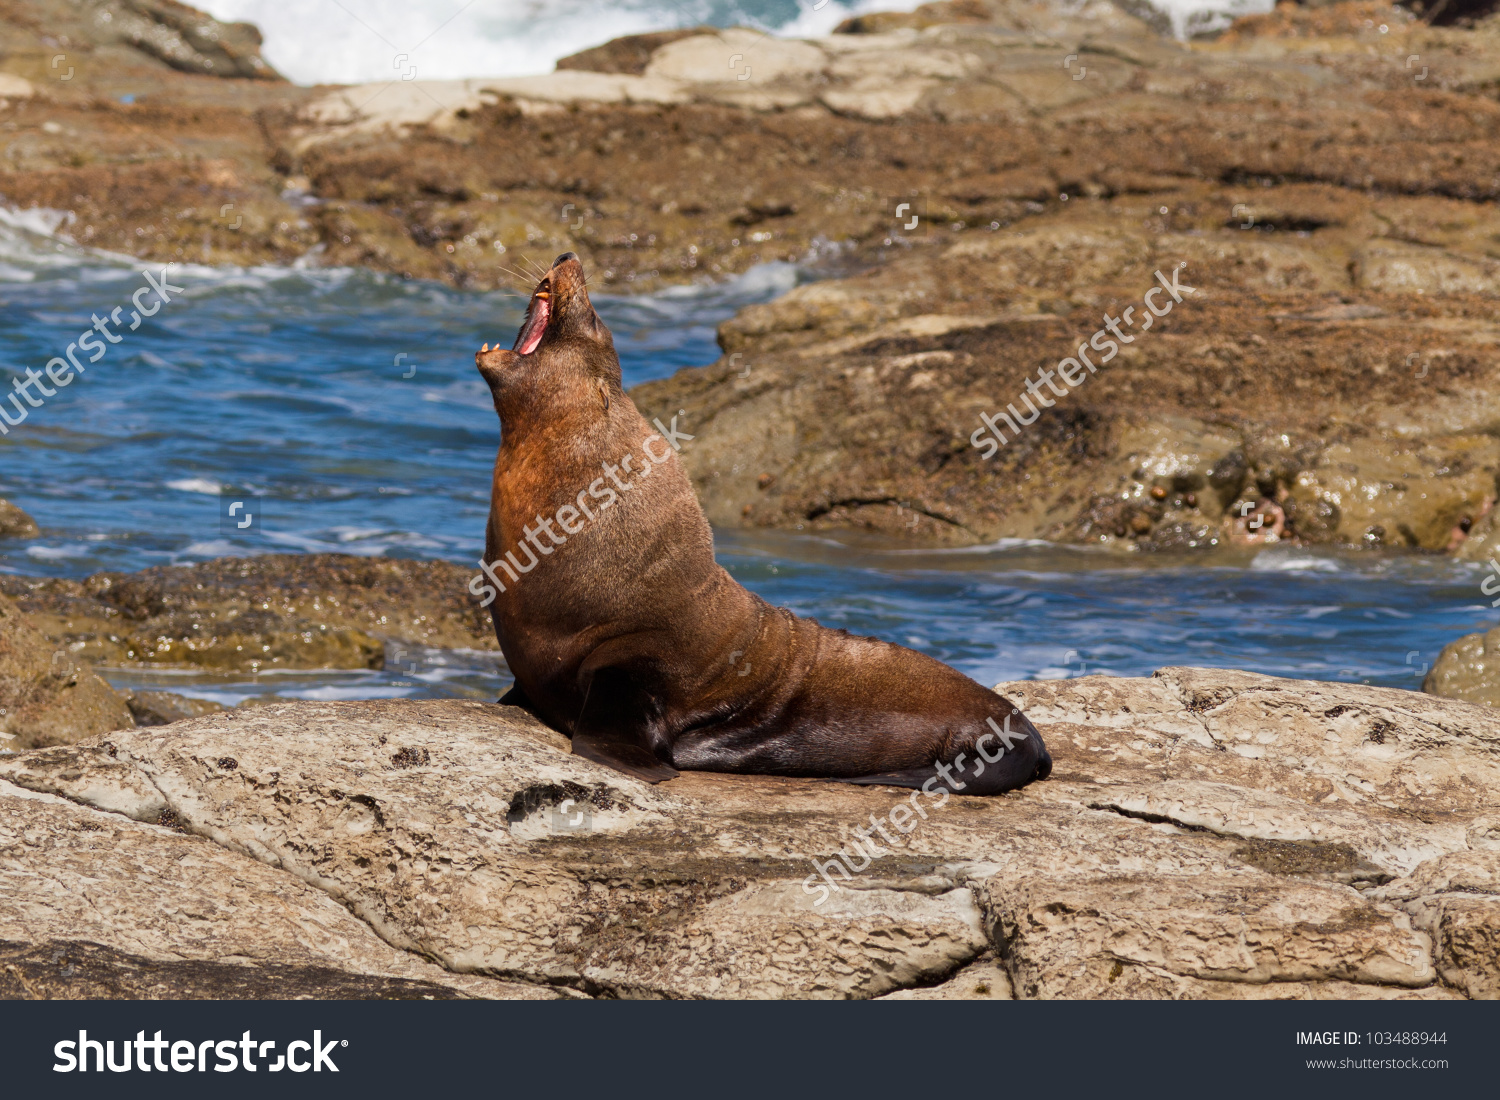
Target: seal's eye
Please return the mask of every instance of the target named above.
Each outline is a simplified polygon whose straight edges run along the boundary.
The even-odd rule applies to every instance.
[[[610,398],[607,383],[601,380],[598,383],[599,390],[602,401],[604,411],[608,413],[610,406]]]

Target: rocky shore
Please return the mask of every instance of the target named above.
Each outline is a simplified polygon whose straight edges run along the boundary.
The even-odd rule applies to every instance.
[[[272,987],[295,996],[520,997],[1495,998],[1500,987],[1500,719],[1492,709],[1407,692],[1194,669],[1166,669],[1144,680],[1098,678],[1000,685],[1043,729],[1057,762],[1052,779],[996,799],[956,796],[857,855],[854,828],[885,815],[909,793],[819,781],[689,774],[655,789],[567,753],[566,742],[513,708],[469,702],[298,703],[236,711],[0,758],[0,865],[16,888],[0,893],[0,996],[255,996]],[[829,862],[841,853],[859,872],[847,878]]]
[[[165,0],[119,0],[109,21],[91,6],[19,0],[0,9],[0,206],[64,211],[60,232],[80,244],[161,262],[346,264],[484,290],[571,248],[608,292],[647,291],[790,259],[829,275],[723,324],[720,361],[634,390],[646,416],[681,417],[694,438],[682,455],[715,525],[854,532],[955,546],[1026,537],[1128,552],[1242,555],[1271,543],[1486,559],[1500,556],[1500,443],[1496,443],[1500,22],[1436,28],[1381,3],[1282,8],[1191,44],[1105,0],[1067,10],[1024,0],[973,0],[857,19],[827,38],[793,42],[707,28],[615,41],[536,77],[314,89],[288,85],[260,57],[254,28],[216,23]],[[1449,645],[1420,694],[1205,670],[1000,685],[1044,731],[1058,763],[1052,780],[998,799],[955,798],[880,851],[852,855],[853,828],[894,805],[892,792],[810,781],[691,774],[652,789],[567,754],[567,743],[511,708],[468,702],[300,703],[222,711],[162,692],[115,693],[93,665],[225,671],[381,668],[390,644],[494,651],[493,634],[458,565],[334,556],[272,555],[63,580],[0,574],[0,788],[0,867],[19,888],[0,893],[0,996],[753,997],[1500,997],[1500,656],[1495,631]],[[37,538],[34,519],[0,500],[0,538]],[[863,868],[849,881],[816,872],[838,853]]]

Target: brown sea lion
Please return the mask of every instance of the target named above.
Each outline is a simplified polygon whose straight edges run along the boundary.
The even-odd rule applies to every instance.
[[[475,356],[502,423],[502,439],[494,469],[485,561],[470,590],[490,606],[497,637],[517,685],[501,701],[520,705],[572,740],[574,753],[653,782],[672,778],[682,769],[813,777],[975,794],[996,794],[1048,776],[1052,762],[1040,735],[1011,702],[929,656],[877,639],[850,635],[769,605],[736,582],[715,560],[710,528],[674,449],[682,431],[645,420],[626,393],[611,335],[591,305],[578,257],[561,255],[536,288],[512,350],[486,347]]]

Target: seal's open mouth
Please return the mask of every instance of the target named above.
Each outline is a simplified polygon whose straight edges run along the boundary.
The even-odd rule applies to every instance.
[[[529,304],[526,319],[512,350],[521,355],[530,355],[537,347],[543,338],[551,312],[551,287],[550,278],[541,281],[533,295]]]

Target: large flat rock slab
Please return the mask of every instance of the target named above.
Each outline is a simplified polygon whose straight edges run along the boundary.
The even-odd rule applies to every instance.
[[[799,884],[810,868],[796,864],[791,850],[803,812],[776,823],[769,846],[758,821],[716,820],[706,807],[615,774],[567,753],[566,744],[512,708],[463,703],[270,707],[160,727],[160,738],[114,737],[87,767],[74,756],[45,782],[59,790],[64,766],[78,795],[137,817],[170,812],[183,827],[283,871],[339,899],[393,945],[439,959],[450,969],[561,983],[630,995],[871,995],[942,973],[974,956],[985,942],[972,896],[954,884],[938,898],[897,890],[851,893],[819,911]],[[43,786],[37,760],[22,758],[9,767],[14,781]],[[566,821],[584,815],[588,831],[569,833]]]
[[[48,795],[0,785],[0,997],[396,997],[556,997],[544,987],[453,975],[410,953],[391,948],[327,895],[256,861],[170,827],[144,824]]]
[[[1053,779],[998,798],[944,797],[823,781],[691,773],[655,788],[572,755],[566,740],[515,708],[469,702],[394,701],[270,706],[112,734],[105,742],[0,757],[0,790],[34,814],[36,843],[72,829],[70,814],[192,854],[326,908],[394,958],[418,960],[423,973],[502,987],[627,997],[775,997],[980,996],[979,987],[1019,997],[1484,997],[1496,995],[1496,800],[1483,785],[1443,778],[1490,774],[1500,722],[1489,709],[1398,691],[1282,680],[1231,671],[1171,668],[1144,680],[1102,678],[1002,685],[1046,734],[1057,764]],[[297,965],[337,955],[292,919],[269,926],[259,959]],[[120,901],[120,927],[141,918],[144,930],[108,941],[110,949],[148,957],[177,935],[202,943],[201,928],[160,929]],[[39,939],[34,916],[0,918],[0,939],[25,945]],[[40,875],[44,848],[13,847],[17,874]],[[1377,723],[1392,724],[1380,754],[1365,751]],[[405,978],[390,962],[344,969]]]
[[[1180,978],[1255,984],[1343,981],[1368,986],[1418,988],[1434,984],[1431,938],[1413,928],[1406,913],[1366,904],[1353,889],[1341,886],[1213,876],[1127,875],[1101,880],[1038,877],[1013,888],[992,880],[990,904],[999,915],[1001,934],[1021,991],[1029,996],[1106,997],[1127,966]]]

